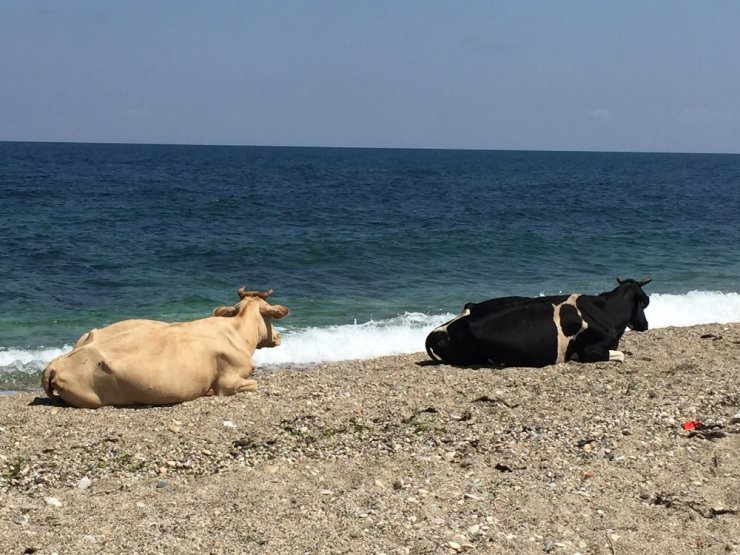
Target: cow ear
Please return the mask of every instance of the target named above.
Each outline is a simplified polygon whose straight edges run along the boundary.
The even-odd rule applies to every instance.
[[[286,317],[289,313],[289,309],[287,307],[280,305],[270,305],[264,302],[260,307],[260,314],[264,317],[269,317],[274,319],[278,319]]]
[[[616,281],[617,281],[620,286],[624,281],[622,278],[618,277],[616,277]]]
[[[213,316],[222,317],[231,317],[235,316],[238,312],[238,308],[235,306],[221,306],[223,307],[218,307],[213,310],[212,313]]]

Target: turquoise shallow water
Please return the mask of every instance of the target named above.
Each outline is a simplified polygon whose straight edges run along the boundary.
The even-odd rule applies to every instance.
[[[234,301],[237,286],[275,289],[275,301],[290,306],[293,314],[283,322],[286,339],[282,347],[264,355],[265,364],[299,363],[423,350],[423,332],[468,301],[512,294],[532,295],[574,291],[595,293],[613,288],[614,277],[654,277],[650,292],[659,294],[657,321],[681,325],[687,301],[693,302],[691,312],[709,320],[739,320],[733,305],[740,286],[740,155],[718,155],[526,152],[0,143],[0,388],[36,384],[41,367],[88,329],[130,317],[182,320],[207,315],[213,307]]]

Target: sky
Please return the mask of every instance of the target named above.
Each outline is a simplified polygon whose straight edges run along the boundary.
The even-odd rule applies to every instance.
[[[169,0],[0,0],[0,141],[46,141],[306,146],[740,153],[740,3],[736,0],[689,1],[683,0],[557,0],[477,1],[391,0]]]

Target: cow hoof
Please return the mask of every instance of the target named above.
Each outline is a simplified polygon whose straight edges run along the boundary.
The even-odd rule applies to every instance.
[[[624,362],[625,358],[625,356],[623,352],[610,350],[609,353],[609,361],[611,361]]]
[[[239,388],[239,392],[253,392],[257,390],[257,381],[252,379],[247,379],[249,380],[245,380],[244,384]]]

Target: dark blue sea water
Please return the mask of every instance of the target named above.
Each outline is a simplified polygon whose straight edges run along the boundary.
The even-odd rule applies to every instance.
[[[647,289],[654,297],[647,314],[654,326],[740,320],[740,155],[288,148],[77,144],[0,143],[0,389],[35,384],[46,362],[69,347],[83,332],[121,319],[139,317],[176,321],[209,315],[211,308],[235,301],[237,287],[274,288],[274,301],[291,307],[292,315],[281,322],[285,341],[278,349],[258,351],[263,365],[307,363],[423,350],[423,339],[429,329],[467,302],[508,294],[531,295],[571,292],[597,293],[613,288],[615,276],[655,279]]]

